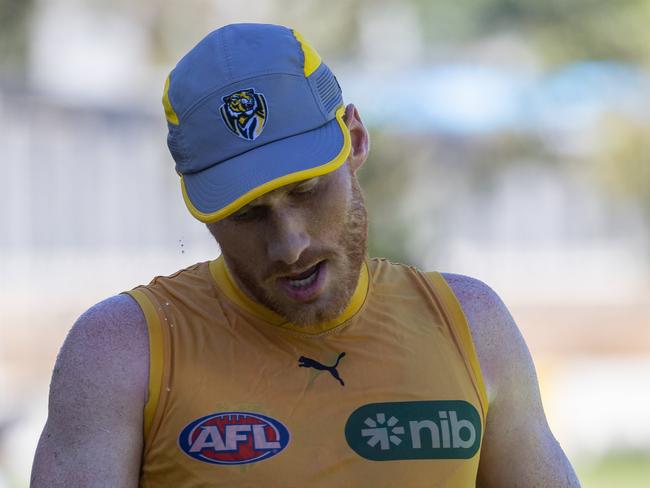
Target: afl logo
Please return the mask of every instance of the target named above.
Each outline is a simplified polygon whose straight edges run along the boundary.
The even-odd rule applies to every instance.
[[[287,428],[277,420],[257,413],[239,412],[224,412],[209,415],[193,421],[182,430],[178,440],[180,449],[194,459],[208,463],[232,465],[254,463],[271,457],[279,453],[288,445],[290,436]]]
[[[256,92],[254,88],[247,89],[234,92],[227,96],[222,97],[223,104],[220,108],[220,112],[223,120],[227,127],[235,134],[241,138],[250,141],[255,140],[261,133],[265,126],[268,117],[268,113],[266,101],[262,93]]]

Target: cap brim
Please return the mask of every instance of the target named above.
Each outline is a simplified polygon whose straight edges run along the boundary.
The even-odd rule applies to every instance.
[[[184,200],[192,215],[199,220],[207,223],[216,221],[226,217],[265,193],[286,185],[325,174],[337,169],[346,161],[350,151],[350,137],[349,132],[343,120],[344,106],[337,110],[335,118],[319,128],[267,144],[215,165],[200,172],[181,176],[181,183]]]

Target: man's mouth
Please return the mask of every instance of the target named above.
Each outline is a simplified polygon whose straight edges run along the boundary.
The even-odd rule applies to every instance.
[[[321,261],[313,266],[299,273],[289,274],[278,279],[279,283],[288,295],[293,299],[297,301],[304,302],[314,299],[321,291],[325,275],[326,261]]]
[[[316,280],[318,270],[320,263],[318,263],[307,270],[303,272],[296,275],[291,275],[287,277],[290,286],[297,288],[308,286]]]

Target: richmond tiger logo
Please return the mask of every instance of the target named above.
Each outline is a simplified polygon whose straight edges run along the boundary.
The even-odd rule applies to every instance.
[[[251,141],[255,140],[261,133],[265,126],[268,114],[266,101],[262,93],[256,93],[254,89],[250,89],[240,90],[222,98],[223,104],[220,108],[221,115],[226,125],[233,133],[242,138]]]

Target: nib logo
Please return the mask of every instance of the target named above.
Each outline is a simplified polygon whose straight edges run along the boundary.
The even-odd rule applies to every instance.
[[[386,423],[386,414],[377,412],[375,421],[371,417],[367,417],[363,423],[371,428],[361,429],[361,436],[368,437],[367,444],[371,447],[375,447],[378,443],[381,450],[386,450],[390,448],[390,443],[397,446],[401,444],[402,440],[398,435],[404,435],[405,429],[401,426],[397,426],[398,420],[395,416],[391,416]]]
[[[479,449],[482,431],[480,415],[471,403],[459,401],[426,401],[379,403],[364,405],[351,414],[345,426],[345,435],[349,446],[358,454],[364,458],[377,461],[419,459],[468,459],[474,456]]]

